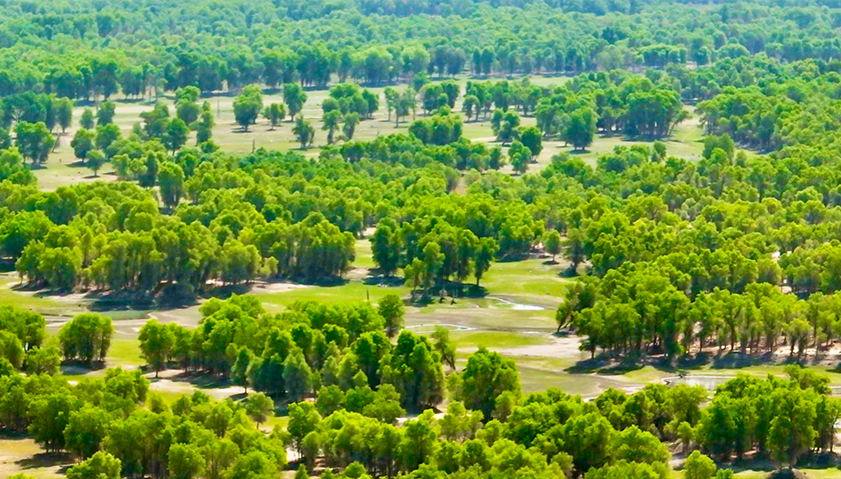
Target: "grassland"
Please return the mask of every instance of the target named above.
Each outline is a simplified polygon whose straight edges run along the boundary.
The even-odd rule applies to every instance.
[[[292,124],[288,118],[275,130],[262,118],[245,133],[234,121],[233,106],[234,95],[219,95],[199,100],[208,102],[216,115],[216,125],[213,130],[213,139],[224,151],[244,153],[256,148],[271,150],[287,150],[300,148],[292,133]],[[101,180],[112,181],[116,179],[110,164],[105,164],[98,177],[93,177],[90,171],[74,158],[70,141],[79,127],[78,122],[85,107],[80,106],[74,109],[74,124],[60,137],[58,146],[44,167],[34,171],[42,189],[50,191],[63,185]],[[612,151],[616,145],[630,145],[643,142],[626,140],[620,136],[596,137],[592,146],[580,153],[558,141],[547,141],[535,164],[530,166],[530,171],[537,171],[549,164],[553,156],[565,151],[581,156],[587,163],[594,165],[599,155]],[[371,140],[381,135],[407,131],[412,119],[411,115],[396,125],[393,119],[389,120],[382,87],[369,89],[380,96],[380,110],[369,120],[361,121],[356,130],[354,140]],[[695,159],[699,158],[703,148],[701,142],[702,132],[695,116],[676,127],[667,143],[669,154]],[[308,156],[317,156],[319,149],[326,144],[326,132],[321,129],[322,102],[328,97],[328,90],[310,90],[301,114],[313,122],[316,132],[313,148],[301,152]],[[140,113],[153,109],[156,98],[148,98],[142,101],[129,101],[112,97],[116,104],[114,121],[126,136],[134,124],[141,121]],[[489,119],[480,115],[479,120],[465,122],[464,135],[472,140],[495,143]],[[534,84],[547,86],[564,84],[568,79],[564,77],[534,77],[529,80]],[[279,92],[267,91],[263,97],[264,105],[283,101]],[[156,99],[170,106],[170,113],[174,115],[173,98],[169,96]],[[524,117],[520,120],[524,126],[534,125],[537,121],[532,117]],[[463,89],[469,78],[460,77],[456,79]],[[455,110],[461,112],[461,98],[456,104]],[[405,84],[393,87],[398,91],[405,89]],[[195,144],[194,132],[187,145]],[[510,165],[502,171],[512,172]],[[690,105],[688,109],[691,115],[694,110]],[[423,111],[417,110],[416,115],[421,115]]]

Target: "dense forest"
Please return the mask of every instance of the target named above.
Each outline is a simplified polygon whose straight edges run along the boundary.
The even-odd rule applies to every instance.
[[[751,358],[783,355],[788,364],[827,354],[841,338],[841,133],[841,3],[832,0],[692,1],[641,0],[447,1],[89,1],[6,0],[0,7],[0,264],[15,275],[15,290],[44,296],[80,294],[153,309],[165,304],[194,306],[200,316],[192,326],[151,318],[134,335],[144,369],[109,367],[118,320],[101,311],[49,318],[14,304],[0,304],[0,434],[29,437],[48,452],[72,455],[66,478],[270,479],[295,468],[295,478],[321,477],[669,479],[672,456],[680,456],[686,479],[727,479],[748,458],[790,468],[833,452],[841,406],[824,375],[792,363],[768,378],[741,373],[710,392],[701,386],[650,384],[632,393],[610,387],[587,399],[544,384],[545,391],[524,393],[516,360],[477,344],[459,349],[446,326],[420,333],[406,327],[406,308],[486,296],[489,270],[537,258],[562,262],[567,285],[552,307],[559,335],[579,337],[582,355],[607,363],[656,365],[670,371],[729,353]],[[259,284],[342,285],[357,267],[360,239],[370,244],[369,287],[406,287],[371,301],[324,301],[317,296],[276,307],[242,291]],[[149,386],[169,369],[242,388],[242,396],[222,401],[202,391],[167,398]],[[54,165],[61,145],[92,174],[92,180],[45,189],[38,173]],[[251,151],[232,150],[220,136],[221,98],[232,100],[231,135],[253,135]],[[674,132],[689,122],[698,123],[697,158],[675,152]],[[256,147],[257,136],[288,130],[292,146]],[[597,142],[621,140],[591,161],[585,155]],[[69,380],[68,366],[94,372]],[[267,424],[278,412],[289,422]]]

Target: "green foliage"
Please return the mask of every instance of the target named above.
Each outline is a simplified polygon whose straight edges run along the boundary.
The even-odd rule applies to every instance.
[[[82,463],[72,467],[67,472],[68,479],[119,479],[121,476],[121,461],[108,453],[100,451],[95,454],[89,459]]]
[[[518,394],[520,390],[519,377],[515,363],[509,359],[505,359],[497,353],[488,351],[481,346],[478,351],[468,358],[467,365],[460,376],[460,386],[457,396],[468,408],[478,410],[483,413],[486,420],[490,418],[496,406],[496,400],[499,395],[507,391]]]
[[[58,335],[60,345],[65,359],[70,360],[78,360],[89,364],[94,361],[104,361],[111,343],[111,337],[114,331],[110,318],[105,317],[92,313],[84,313],[75,317],[61,328]]]
[[[263,103],[261,91],[257,85],[250,85],[242,89],[242,94],[235,98],[233,105],[236,122],[247,132],[250,125],[255,123],[259,115],[263,110]]]

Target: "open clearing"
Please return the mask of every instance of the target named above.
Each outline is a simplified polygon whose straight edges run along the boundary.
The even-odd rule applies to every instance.
[[[233,111],[234,96],[226,94],[199,99],[199,103],[207,100],[216,116],[213,138],[223,151],[238,153],[249,152],[256,148],[271,150],[287,150],[300,148],[292,133],[293,124],[288,118],[278,127],[272,130],[265,119],[261,118],[245,132],[235,123]],[[104,165],[97,178],[74,157],[70,142],[79,127],[79,120],[85,107],[75,107],[73,125],[59,138],[57,148],[43,167],[34,171],[41,189],[51,191],[63,185],[97,181],[115,181],[116,177],[110,164]],[[615,146],[648,143],[643,141],[631,141],[619,136],[599,136],[587,150],[579,152],[559,141],[544,141],[544,148],[534,164],[530,165],[530,171],[539,171],[549,164],[553,156],[565,151],[578,156],[594,166],[598,156],[612,151]],[[677,126],[666,143],[669,154],[693,160],[698,159],[703,149],[702,132],[692,106],[686,106],[691,117]],[[412,121],[411,115],[401,120],[399,127],[389,118],[384,97],[384,87],[368,88],[380,96],[380,108],[371,119],[359,122],[353,140],[371,140],[379,136],[399,132],[406,133]],[[326,143],[326,132],[321,129],[322,103],[329,95],[328,90],[309,90],[307,100],[302,111],[303,116],[313,122],[316,132],[313,148],[301,152],[314,158]],[[116,105],[114,121],[121,129],[124,136],[130,134],[134,124],[141,121],[140,113],[153,110],[156,98],[148,98],[142,101],[124,100],[116,96],[112,98]],[[480,115],[478,121],[467,121],[464,126],[464,136],[475,141],[496,144],[489,118]],[[567,81],[567,77],[533,77],[529,80],[534,84],[545,86],[560,85]],[[279,92],[267,91],[263,95],[263,105],[282,102],[282,96]],[[453,111],[461,113],[464,89],[469,78],[460,75],[456,80],[463,89]],[[173,99],[170,95],[157,100],[170,106],[170,114],[174,115]],[[521,126],[536,125],[534,116],[521,117]],[[187,145],[195,145],[194,131]],[[402,91],[406,85],[395,85],[394,90]],[[502,171],[513,173],[509,164]],[[422,117],[422,111],[419,107],[415,117]],[[359,267],[370,266],[358,262]]]

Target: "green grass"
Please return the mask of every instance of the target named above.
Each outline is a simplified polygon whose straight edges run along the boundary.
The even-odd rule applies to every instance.
[[[298,300],[315,300],[329,302],[341,302],[364,301],[369,298],[374,303],[385,295],[393,292],[405,297],[409,292],[409,288],[404,286],[390,287],[375,285],[367,285],[360,281],[348,281],[343,284],[334,286],[309,286],[298,288],[294,288],[288,291],[276,292],[256,293],[267,310],[277,310],[287,306]]]
[[[357,240],[355,248],[355,260],[353,264],[355,268],[363,268],[372,269],[376,267],[372,254],[372,249],[370,239],[368,237]]]
[[[481,347],[485,347],[489,349],[508,348],[545,344],[549,342],[545,336],[537,335],[530,335],[514,334],[506,332],[484,331],[470,331],[464,332],[456,331],[451,333],[451,337],[454,343],[457,348]]]
[[[139,342],[135,339],[113,339],[106,360],[108,367],[136,367],[145,364],[140,352]]]
[[[509,262],[495,262],[485,274],[480,285],[486,288],[489,295],[515,295],[533,298],[548,299],[556,303],[560,301],[560,297],[571,279],[563,277],[559,274],[566,268],[566,264],[546,264],[546,259],[528,259],[523,261]]]
[[[66,477],[59,470],[73,464],[73,460],[69,454],[48,454],[30,438],[0,438],[0,477],[9,477],[21,472],[34,479],[54,479]]]
[[[20,308],[34,311],[44,314],[51,315],[64,314],[68,312],[83,312],[85,308],[82,303],[74,301],[63,301],[57,297],[39,296],[30,292],[16,291],[12,288],[18,285],[19,281],[15,275],[11,274],[5,274],[0,277],[0,305],[13,305]]]
[[[213,139],[225,151],[236,153],[250,152],[254,148],[264,148],[268,150],[287,150],[300,148],[292,133],[293,124],[288,118],[273,130],[262,117],[244,133],[235,122],[233,111],[234,96],[227,95],[200,99],[209,102],[215,115],[216,124],[213,130]],[[75,160],[70,143],[79,126],[78,122],[84,108],[78,106],[74,111],[74,123],[60,139],[59,144],[44,168],[34,171],[42,189],[53,190],[63,185],[100,180],[111,181],[115,179],[111,165],[104,165],[98,178],[93,178],[90,171]],[[368,141],[380,136],[397,132],[406,133],[412,121],[411,115],[403,119],[399,127],[389,120],[382,88],[369,88],[380,96],[380,110],[370,119],[359,122],[353,140]],[[699,157],[703,147],[699,140],[702,133],[694,117],[676,127],[672,138],[668,142],[669,153],[693,159]],[[307,156],[317,156],[319,149],[326,145],[326,132],[321,129],[322,103],[329,95],[328,90],[312,90],[307,92],[308,98],[302,111],[303,116],[313,122],[316,132],[313,148],[301,152]],[[124,136],[129,134],[134,124],[141,121],[140,113],[153,109],[155,98],[149,98],[139,102],[114,98],[116,105],[114,121],[121,129]],[[611,151],[615,145],[641,143],[636,141],[625,141],[620,137],[597,137],[591,147],[580,156],[593,165],[598,155]],[[465,123],[464,136],[470,139],[494,143],[489,119],[480,114],[479,121]],[[572,150],[557,141],[546,141],[536,164],[530,166],[530,171],[537,171],[549,163],[553,155]],[[536,76],[531,78],[532,84],[546,86],[563,84],[569,78]],[[453,111],[461,113],[465,85],[469,78],[460,75],[456,80],[463,88]],[[281,95],[275,92],[266,92],[263,96],[264,105],[282,101]],[[535,117],[521,117],[521,126],[536,125]],[[171,114],[174,114],[173,97],[161,97],[159,101],[170,106]],[[195,133],[191,133],[187,146],[194,145]],[[395,89],[401,92],[407,86],[398,84]],[[418,109],[417,116],[422,116],[422,110]],[[691,107],[687,107],[691,114],[695,110]],[[510,166],[503,171],[511,172]]]

